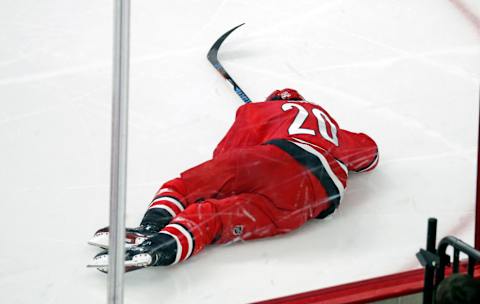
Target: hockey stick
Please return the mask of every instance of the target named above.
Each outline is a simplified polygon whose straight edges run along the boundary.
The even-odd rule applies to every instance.
[[[219,38],[217,40],[212,46],[208,52],[207,57],[209,61],[220,74],[232,85],[233,89],[237,95],[241,98],[243,102],[247,103],[251,102],[251,100],[236,83],[233,79],[226,71],[221,64],[218,59],[218,52],[220,47],[225,39],[236,29],[241,26],[245,24],[244,22],[228,31]]]

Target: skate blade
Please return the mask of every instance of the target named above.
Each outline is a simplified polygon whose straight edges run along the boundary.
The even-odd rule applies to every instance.
[[[108,254],[101,254],[103,255],[95,256],[93,259],[90,264],[87,264],[87,268],[95,268],[100,271],[104,273],[108,273]]]
[[[102,233],[95,234],[88,242],[88,244],[97,247],[104,249],[109,249],[109,233],[107,232],[100,232]],[[140,244],[146,239],[144,238],[137,237],[136,242],[137,243],[130,243],[126,241],[125,244],[125,249],[127,249]]]
[[[108,232],[102,232],[94,235],[88,242],[89,245],[91,245],[105,249],[108,249],[109,245],[109,236]]]
[[[90,268],[95,268],[99,271],[103,273],[108,273],[108,265],[99,265],[89,264],[85,267]]]
[[[140,254],[133,256],[132,260],[125,261],[124,266],[125,264],[125,272],[128,272],[142,268],[150,266],[152,262],[152,256],[149,254],[143,253],[145,254]],[[108,266],[109,268],[108,259],[108,253],[94,258],[90,264],[87,264],[87,268],[95,268],[100,271],[104,273],[108,273]]]

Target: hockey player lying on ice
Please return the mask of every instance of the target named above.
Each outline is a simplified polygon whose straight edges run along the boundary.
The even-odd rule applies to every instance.
[[[378,151],[376,143],[368,136],[362,133],[354,133],[341,129],[337,123],[322,107],[307,101],[295,90],[286,89],[273,92],[265,102],[249,103],[238,108],[235,121],[228,132],[215,149],[212,159],[182,173],[179,177],[165,183],[157,192],[138,228],[127,229],[126,271],[148,266],[165,266],[179,263],[197,254],[210,244],[217,244],[268,237],[292,231],[311,219],[321,219],[331,214],[339,205],[345,190],[349,171],[364,172],[372,170],[378,163]],[[89,244],[108,248],[108,228],[97,231]],[[106,251],[96,255],[91,265],[102,271],[108,271],[108,255]]]

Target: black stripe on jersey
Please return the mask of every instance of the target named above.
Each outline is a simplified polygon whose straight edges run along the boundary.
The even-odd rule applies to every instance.
[[[195,238],[192,232],[184,225],[180,223],[176,222],[174,223],[172,223],[178,225],[185,229],[189,234],[191,236],[192,242],[192,249],[191,253],[189,257],[187,257],[187,259],[191,257],[192,256],[195,249]]]
[[[317,178],[324,188],[329,198],[330,198],[331,206],[319,214],[316,218],[323,218],[332,213],[340,205],[340,193],[337,187],[327,172],[319,158],[294,144],[286,140],[279,139],[275,139],[267,142],[266,144],[274,145],[286,152],[302,165],[309,169],[310,172]]]

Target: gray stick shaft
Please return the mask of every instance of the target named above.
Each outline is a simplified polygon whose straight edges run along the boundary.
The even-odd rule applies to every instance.
[[[123,304],[124,256],[125,222],[126,196],[127,158],[128,102],[129,57],[130,5],[130,0],[115,0],[114,14],[113,87],[112,114],[111,170],[110,201],[110,239],[108,285],[108,303]]]

